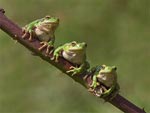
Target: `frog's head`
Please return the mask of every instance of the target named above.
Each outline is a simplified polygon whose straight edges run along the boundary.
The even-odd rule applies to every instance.
[[[77,41],[73,41],[70,43],[66,44],[66,47],[65,45],[64,50],[72,52],[77,52],[75,53],[80,52],[85,52],[86,50],[87,44],[85,42],[79,43],[75,42]]]
[[[110,86],[114,84],[117,80],[117,75],[116,70],[117,70],[116,66],[110,66],[102,65],[98,75],[97,78],[98,78],[100,82],[104,83],[106,86]]]
[[[43,29],[46,29],[44,30],[48,32],[51,31],[55,31],[55,30],[59,24],[59,19],[56,17],[49,16],[45,16],[42,20],[40,24]]]
[[[115,73],[117,69],[116,66],[110,66],[102,65],[101,68],[100,72],[101,74],[108,73]]]

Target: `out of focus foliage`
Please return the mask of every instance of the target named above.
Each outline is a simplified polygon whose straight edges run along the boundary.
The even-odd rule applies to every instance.
[[[104,64],[109,65],[116,65],[118,68],[118,78],[121,88],[120,93],[137,105],[143,107],[148,111],[150,111],[150,87],[149,89],[150,81],[150,39],[150,4],[149,0],[27,0],[0,0],[0,6],[5,9],[7,16],[19,25],[22,26],[38,18],[41,18],[46,15],[53,15],[60,18],[60,25],[56,33],[56,46],[74,40],[81,42],[84,41],[88,44],[87,54],[88,56],[88,60],[91,64],[91,66]],[[88,93],[85,89],[54,67],[43,61],[39,58],[31,55],[31,54],[26,48],[10,39],[8,35],[1,31],[0,32],[0,112],[3,113],[9,112],[14,113],[84,113],[122,113],[113,106],[100,100]]]

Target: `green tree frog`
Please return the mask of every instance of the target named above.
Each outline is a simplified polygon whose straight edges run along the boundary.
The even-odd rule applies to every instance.
[[[55,41],[55,37],[54,33],[56,29],[59,24],[59,19],[55,17],[47,16],[46,17],[36,20],[30,23],[24,27],[23,28],[23,33],[22,38],[25,38],[28,33],[29,33],[30,36],[29,37],[30,42],[33,38],[33,35],[37,35],[35,36],[37,37],[39,41],[41,41],[42,46],[38,49],[41,50],[46,47],[47,47],[46,53],[50,52],[49,51],[49,47],[53,47],[54,41]]]
[[[118,91],[119,89],[119,87],[117,83],[117,76],[116,69],[118,69],[114,66],[110,66],[102,65],[103,66],[98,66],[92,69],[93,70],[95,70],[92,80],[93,80],[91,86],[89,87],[93,88],[93,90],[97,88],[97,87],[102,85],[106,87],[108,90],[107,90],[103,92],[101,92],[103,96],[107,96],[108,95],[112,92],[113,92],[113,91],[116,87]]]
[[[75,42],[77,41],[73,41],[69,43],[67,43],[55,49],[57,50],[54,51],[54,55],[53,60],[54,58],[56,62],[58,61],[58,57],[61,56],[65,59],[74,64],[76,66],[72,66],[69,71],[66,72],[68,73],[72,72],[72,76],[76,74],[82,73],[84,71],[90,67],[88,62],[86,60],[86,52],[87,44],[85,42],[79,43]]]

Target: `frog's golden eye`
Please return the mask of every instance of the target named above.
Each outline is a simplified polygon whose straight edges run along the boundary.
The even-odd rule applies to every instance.
[[[117,67],[114,66],[112,67],[116,72],[117,68]]]
[[[46,19],[50,19],[52,17],[48,15],[45,16]]]
[[[106,65],[102,65],[102,67],[101,65],[102,69],[105,69]]]
[[[76,46],[76,42],[74,40],[71,44],[72,46]]]

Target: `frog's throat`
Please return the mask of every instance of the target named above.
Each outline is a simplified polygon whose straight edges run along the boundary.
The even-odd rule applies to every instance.
[[[65,51],[62,53],[64,58],[71,62],[79,65],[83,63],[84,62],[86,58],[84,57],[86,57],[84,53],[80,53],[82,54],[78,53],[80,54],[68,51]]]

